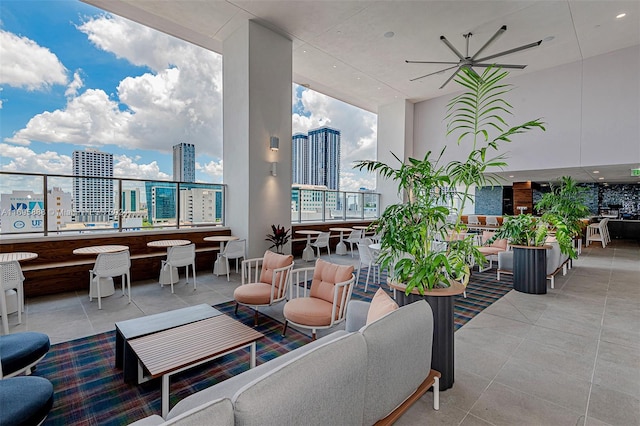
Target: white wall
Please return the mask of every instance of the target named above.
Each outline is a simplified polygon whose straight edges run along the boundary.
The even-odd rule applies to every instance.
[[[224,183],[229,186],[226,221],[234,234],[247,239],[248,255],[252,257],[261,257],[269,244],[265,240],[266,234],[271,232],[271,224],[279,224],[289,228],[291,224],[291,148],[292,126],[291,116],[292,82],[292,44],[290,40],[252,21],[247,21],[224,41],[223,77],[224,95],[223,139]],[[272,151],[268,148],[271,135],[279,137],[279,151]],[[271,162],[277,162],[277,176],[271,176]]]
[[[546,132],[535,130],[523,135],[516,135],[511,143],[501,145],[509,155],[507,171],[528,170],[636,163],[640,162],[640,49],[635,46],[581,61],[538,72],[511,78],[506,82],[514,85],[514,89],[506,96],[514,108],[514,115],[506,121],[513,125],[541,117],[548,127]],[[443,161],[464,158],[471,148],[467,145],[457,146],[455,137],[446,138],[446,104],[456,95],[449,95],[416,104],[414,112],[414,155],[419,157],[429,150],[439,151],[444,144],[448,144]]]

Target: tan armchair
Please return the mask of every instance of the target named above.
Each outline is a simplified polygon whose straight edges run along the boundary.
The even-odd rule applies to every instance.
[[[492,244],[487,245],[487,241],[492,238],[495,234],[495,232],[487,231],[483,231],[482,236],[482,244],[484,245],[478,247],[478,251],[485,256],[485,258],[489,261],[489,265],[485,268],[480,264],[479,271],[482,272],[486,271],[492,268],[493,264],[493,260],[498,260],[498,253],[504,252],[508,250],[508,243],[506,239],[496,239]]]
[[[282,335],[285,335],[289,323],[302,328],[308,328],[312,330],[312,338],[316,340],[316,330],[321,329],[327,329],[345,320],[347,305],[350,299],[355,281],[353,265],[338,265],[318,259],[314,268],[304,268],[293,270],[292,275],[291,295],[290,299],[285,305],[283,311],[285,322]]]
[[[234,298],[236,302],[235,313],[237,315],[238,305],[244,305],[253,308],[255,312],[254,321],[254,325],[258,325],[258,308],[262,306],[270,306],[285,299],[287,294],[287,290],[290,280],[290,272],[294,265],[293,255],[282,255],[267,250],[262,258],[256,258],[243,260],[242,265],[242,285],[236,288],[234,292]]]

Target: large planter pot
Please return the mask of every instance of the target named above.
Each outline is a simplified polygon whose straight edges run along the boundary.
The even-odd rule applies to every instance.
[[[401,306],[423,299],[428,302],[433,312],[434,322],[431,368],[442,373],[439,383],[441,391],[451,388],[454,382],[454,306],[455,296],[463,293],[465,289],[463,285],[457,282],[452,282],[451,286],[446,288],[439,288],[427,291],[421,296],[416,289],[410,295],[405,294],[406,285],[397,283],[390,283],[391,288],[396,289],[396,301]]]
[[[513,245],[513,286],[514,290],[525,293],[534,294],[547,294],[546,273],[546,253],[550,246],[523,246]]]

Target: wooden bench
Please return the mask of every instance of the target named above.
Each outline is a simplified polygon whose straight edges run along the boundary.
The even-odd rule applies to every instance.
[[[96,261],[93,256],[77,256],[72,254],[74,249],[87,246],[121,244],[129,247],[131,255],[131,281],[138,281],[158,278],[162,260],[166,258],[166,248],[147,247],[149,241],[174,238],[187,239],[196,244],[196,270],[211,270],[216,254],[219,250],[218,244],[204,241],[204,237],[214,235],[231,235],[230,229],[220,227],[179,230],[171,230],[112,233],[108,234],[102,233],[74,235],[69,234],[36,238],[7,239],[0,242],[1,252],[36,252],[39,258],[21,263],[26,280],[24,288],[26,297],[30,297],[72,291],[88,290],[88,272]]]

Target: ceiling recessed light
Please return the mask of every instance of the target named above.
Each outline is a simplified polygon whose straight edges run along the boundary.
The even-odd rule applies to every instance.
[[[389,32],[384,33],[384,37],[386,38],[390,38],[394,37],[395,33],[391,31],[387,31]]]
[[[333,68],[337,68],[337,66],[335,65],[333,65]]]
[[[544,41],[542,42],[549,42],[555,39],[555,36],[548,36],[542,40]]]
[[[360,80],[362,78],[358,77],[357,76],[357,80]]]
[[[597,179],[601,180],[604,180],[604,177],[600,177]]]
[[[514,178],[514,175],[509,175],[509,178]]]
[[[594,170],[593,173],[596,174],[600,173],[598,170]]]
[[[619,19],[620,19],[626,16],[626,13],[621,13],[617,15],[616,18]]]

